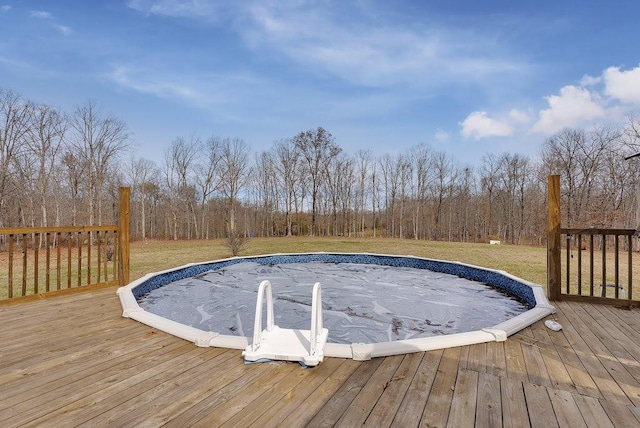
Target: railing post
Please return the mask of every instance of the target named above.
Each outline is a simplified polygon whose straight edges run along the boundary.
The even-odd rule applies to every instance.
[[[560,179],[559,175],[550,175],[548,178],[548,221],[547,244],[547,286],[549,299],[553,301],[557,301],[561,299],[561,225],[560,202]]]
[[[119,285],[122,286],[129,284],[130,264],[130,187],[119,187],[119,204],[118,227],[118,277]]]

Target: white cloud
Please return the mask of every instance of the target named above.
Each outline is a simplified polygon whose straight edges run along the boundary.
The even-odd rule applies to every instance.
[[[379,20],[371,21],[371,14],[358,13],[359,19],[344,19],[355,5],[345,2],[328,3],[324,1],[227,1],[129,0],[127,6],[147,15],[160,15],[195,19],[214,24],[229,21],[249,48],[265,53],[269,50],[303,66],[312,73],[335,76],[350,83],[364,86],[385,87],[401,84],[412,86],[438,85],[443,82],[474,81],[488,85],[496,76],[523,71],[525,64],[500,54],[494,38],[475,34],[471,38],[466,29],[456,30],[449,27],[438,27],[434,25],[398,26]]]
[[[585,87],[598,85],[602,80],[602,77],[595,77],[588,75],[585,74],[580,81],[580,86]]]
[[[447,132],[441,129],[437,129],[437,130],[434,136],[437,141],[443,143],[449,141],[450,137],[450,134]]]
[[[45,19],[52,19],[53,17],[51,13],[46,11],[30,11],[30,15],[32,18]]]
[[[256,108],[259,99],[268,98],[272,100],[281,95],[282,91],[265,85],[263,81],[248,74],[232,73],[212,73],[208,74],[194,73],[184,70],[177,75],[172,71],[165,71],[152,66],[139,67],[120,64],[113,64],[110,72],[103,76],[122,88],[162,98],[176,99],[193,106],[215,113],[216,118],[237,121],[245,120],[238,111],[246,113],[249,108]],[[262,104],[260,108],[264,111],[268,107]],[[276,108],[271,104],[269,108]]]
[[[464,121],[459,123],[462,127],[461,134],[466,138],[471,137],[478,139],[489,137],[499,137],[508,136],[513,133],[513,129],[509,123],[503,119],[494,119],[489,117],[486,111],[475,111],[470,114],[467,117]]]
[[[146,15],[155,15],[184,18],[201,20],[214,23],[222,21],[231,15],[229,12],[237,7],[236,2],[189,0],[130,0],[126,3],[129,8],[139,11]]]
[[[251,45],[258,47],[267,46],[312,69],[328,73],[355,84],[373,86],[390,86],[398,83],[423,86],[455,81],[483,81],[502,74],[522,71],[523,64],[496,55],[495,41],[484,40],[479,34],[473,40],[451,28],[445,29],[427,25],[420,28],[407,26],[399,27],[379,22],[374,25],[366,21],[344,21],[339,18],[339,11],[334,8],[302,7],[274,3],[268,4],[261,2],[253,5],[250,10],[254,28],[243,33]]]
[[[511,109],[508,115],[511,120],[515,123],[522,124],[527,123],[531,121],[531,118],[528,112],[516,109]]]
[[[570,85],[563,87],[560,91],[560,95],[553,95],[546,97],[549,108],[539,112],[539,119],[533,126],[532,131],[538,133],[554,133],[566,127],[575,127],[585,122],[604,117],[605,113],[604,108],[595,101],[590,90]]]
[[[64,35],[68,35],[72,33],[73,32],[71,28],[67,26],[56,24],[54,24],[54,28],[56,28],[60,33]]]
[[[621,71],[619,67],[608,67],[603,74],[605,86],[605,93],[610,96],[619,100],[625,103],[640,104],[640,66],[627,71]]]
[[[0,12],[7,12],[11,10],[12,6],[8,5],[4,5],[0,7]]]
[[[124,66],[116,65],[112,70],[107,77],[119,85],[142,93],[150,94],[162,97],[171,96],[188,100],[197,104],[202,104],[204,101],[200,92],[186,85],[180,85],[164,79],[150,76],[150,74],[139,70],[134,70]]]

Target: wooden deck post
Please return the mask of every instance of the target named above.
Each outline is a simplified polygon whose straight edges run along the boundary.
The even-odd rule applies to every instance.
[[[561,299],[561,225],[560,202],[560,179],[559,175],[550,175],[548,178],[548,222],[547,245],[547,282],[548,298],[552,301],[557,301]]]
[[[118,277],[119,285],[122,286],[129,284],[130,264],[130,187],[119,187],[119,204],[118,227]]]

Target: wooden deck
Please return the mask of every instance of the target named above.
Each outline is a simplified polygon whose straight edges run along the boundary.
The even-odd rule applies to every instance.
[[[0,427],[25,426],[206,426],[287,426],[441,426],[640,427],[640,311],[573,303],[559,303],[556,318],[565,328],[557,333],[548,330],[540,322],[502,342],[376,359],[366,362],[329,358],[316,368],[304,370],[294,363],[243,364],[240,351],[200,347],[120,316],[121,307],[112,288],[0,307]]]

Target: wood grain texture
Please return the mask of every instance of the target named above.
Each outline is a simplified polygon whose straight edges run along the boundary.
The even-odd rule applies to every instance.
[[[252,426],[256,427],[349,426],[443,427],[447,426],[510,427],[588,426],[607,427],[640,426],[640,328],[640,311],[578,303],[559,302],[554,318],[564,326],[560,332],[548,331],[541,321],[510,337],[507,341],[381,358],[363,362],[328,358],[316,368],[304,370],[298,364],[278,362],[245,365],[238,350],[199,347],[121,316],[121,305],[112,289],[96,289],[63,296],[0,307],[0,323],[6,327],[0,333],[0,427],[35,426]]]

